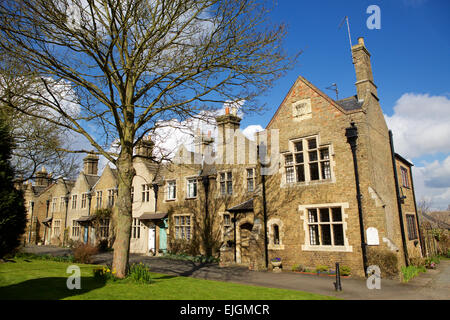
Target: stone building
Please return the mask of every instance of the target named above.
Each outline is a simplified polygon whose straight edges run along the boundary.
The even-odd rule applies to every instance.
[[[271,258],[281,258],[283,268],[289,269],[296,264],[313,269],[322,264],[332,268],[336,262],[349,267],[353,274],[362,276],[369,265],[374,264],[385,254],[393,254],[397,261],[397,269],[408,263],[410,258],[422,256],[411,170],[413,165],[394,152],[392,135],[385,122],[372,72],[369,52],[362,38],[351,48],[356,75],[356,95],[335,101],[303,77],[299,76],[278,108],[264,131],[256,134],[253,140],[247,138],[239,131],[241,119],[235,109],[227,109],[225,114],[216,118],[218,137],[216,142],[210,134],[198,133],[194,151],[189,151],[182,145],[172,163],[158,166],[151,159],[153,146],[151,140],[143,140],[136,150],[135,165],[136,175],[133,182],[133,217],[130,252],[157,254],[166,251],[186,251],[192,254],[220,255],[221,264],[237,263],[247,265],[252,269],[267,268]],[[62,210],[53,209],[53,203],[71,191],[69,195],[92,200],[92,210],[113,209],[117,192],[117,173],[107,165],[99,179],[94,158],[87,156],[88,160],[73,189],[62,188],[62,183],[40,187],[39,212],[45,212],[45,205],[50,208],[54,233],[56,220],[63,221]],[[79,208],[69,209],[68,222],[60,226],[77,228],[73,221],[89,220],[89,207],[87,202]],[[102,229],[100,239],[110,236],[110,219],[104,217],[96,232]],[[36,194],[36,190],[29,186],[28,194]]]
[[[420,256],[420,243],[409,237],[407,228],[413,233],[412,216],[416,211],[412,205],[413,189],[408,189],[407,202],[400,203],[398,195],[401,191],[395,183],[394,156],[390,134],[383,115],[372,73],[369,53],[361,37],[352,50],[356,76],[356,95],[336,102],[300,75],[296,80],[265,130],[256,137],[256,143],[270,155],[270,162],[261,167],[261,159],[256,160],[256,148],[249,139],[239,139],[239,117],[233,112],[217,118],[219,137],[214,152],[208,152],[209,141],[202,140],[195,153],[182,148],[178,155],[182,163],[170,165],[164,172],[164,187],[161,195],[166,199],[158,203],[159,211],[167,211],[169,215],[170,240],[189,240],[204,253],[206,241],[202,240],[203,226],[210,218],[209,234],[220,247],[222,263],[241,263],[253,268],[267,267],[269,259],[281,258],[286,269],[298,264],[311,268],[321,265],[333,267],[336,262],[350,267],[354,274],[361,275],[380,253],[391,252],[396,256],[398,269],[408,263],[408,256]],[[208,163],[209,155],[219,161]],[[175,184],[177,194],[170,193]],[[267,174],[261,175],[263,169]]]

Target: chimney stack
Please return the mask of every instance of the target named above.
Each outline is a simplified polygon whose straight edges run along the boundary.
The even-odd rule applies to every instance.
[[[377,87],[374,83],[370,59],[371,56],[364,44],[364,38],[360,37],[357,44],[352,47],[353,62],[355,67],[356,77],[356,82],[357,96],[359,101],[363,100],[367,92],[371,93],[378,99],[377,91]]]
[[[89,153],[83,160],[84,166],[83,172],[87,175],[92,175],[97,176],[98,172],[98,165],[99,157],[93,153]]]
[[[136,145],[136,147],[135,151],[138,156],[149,159],[152,159],[154,146],[154,142],[151,140],[150,136],[145,136],[147,137],[142,138],[140,142]]]
[[[40,171],[36,173],[35,185],[38,186],[44,186],[46,187],[50,185],[50,176],[47,172],[45,168],[46,167],[42,167],[41,171]]]

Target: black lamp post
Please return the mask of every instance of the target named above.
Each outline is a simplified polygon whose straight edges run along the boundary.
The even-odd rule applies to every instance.
[[[357,146],[358,132],[354,122],[352,122],[350,127],[346,128],[346,133],[347,141],[351,148],[353,159],[355,179],[356,190],[357,196],[356,194],[358,209],[359,218],[361,241],[362,256],[363,260],[364,273],[367,277],[367,268],[368,266],[366,250],[366,246],[363,217],[362,205],[361,200],[362,196],[360,190],[360,186],[358,168],[357,156],[356,152],[357,150]]]

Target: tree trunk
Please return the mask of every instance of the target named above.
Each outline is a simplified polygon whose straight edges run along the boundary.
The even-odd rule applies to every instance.
[[[131,192],[132,182],[135,175],[135,171],[133,167],[132,154],[132,147],[131,150],[122,150],[122,151],[117,162],[118,174],[118,195],[116,203],[116,209],[113,214],[113,219],[115,231],[115,235],[113,265],[113,271],[115,268],[117,278],[125,278],[127,271],[129,256],[130,242],[132,218],[132,209]]]

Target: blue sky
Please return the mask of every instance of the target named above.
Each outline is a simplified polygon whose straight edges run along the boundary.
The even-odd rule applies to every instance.
[[[393,131],[396,151],[414,162],[415,166],[413,170],[417,201],[424,199],[431,202],[433,208],[446,209],[450,202],[450,34],[450,0],[397,0],[371,1],[359,0],[333,1],[329,0],[307,1],[295,1],[279,0],[271,15],[273,22],[285,22],[288,26],[288,35],[284,46],[291,55],[303,49],[295,68],[278,80],[274,88],[267,92],[262,99],[267,104],[265,113],[245,116],[241,124],[241,128],[254,125],[266,126],[298,76],[303,76],[334,99],[335,93],[325,88],[337,82],[340,99],[356,94],[354,69],[351,58],[347,28],[345,24],[339,29],[339,25],[345,16],[349,17],[352,44],[356,44],[358,37],[364,37],[365,44],[372,56],[371,60],[375,83],[378,87],[378,96],[389,127]],[[381,11],[381,29],[369,29],[365,23],[371,14],[366,12],[369,5],[378,5]]]
[[[279,0],[272,13],[273,22],[284,22],[288,24],[289,33],[285,43],[287,51],[292,54],[300,50],[304,51],[299,58],[297,66],[283,78],[279,80],[273,90],[269,91],[264,99],[267,103],[269,111],[260,116],[253,115],[249,118],[243,120],[243,125],[259,123],[264,126],[270,121],[271,116],[281,102],[298,75],[302,75],[334,99],[334,92],[324,89],[333,83],[337,83],[340,98],[348,97],[355,94],[355,75],[351,59],[347,29],[345,24],[340,30],[338,27],[344,17],[349,16],[352,43],[356,45],[358,36],[364,37],[366,46],[372,55],[372,67],[382,107],[385,114],[392,115],[395,102],[406,92],[428,93],[432,95],[450,95],[450,2],[433,0],[406,0],[364,1],[360,0],[332,1],[327,0],[309,1],[299,1]],[[365,24],[370,15],[366,13],[367,6],[377,4],[381,10],[381,30],[369,30]]]

